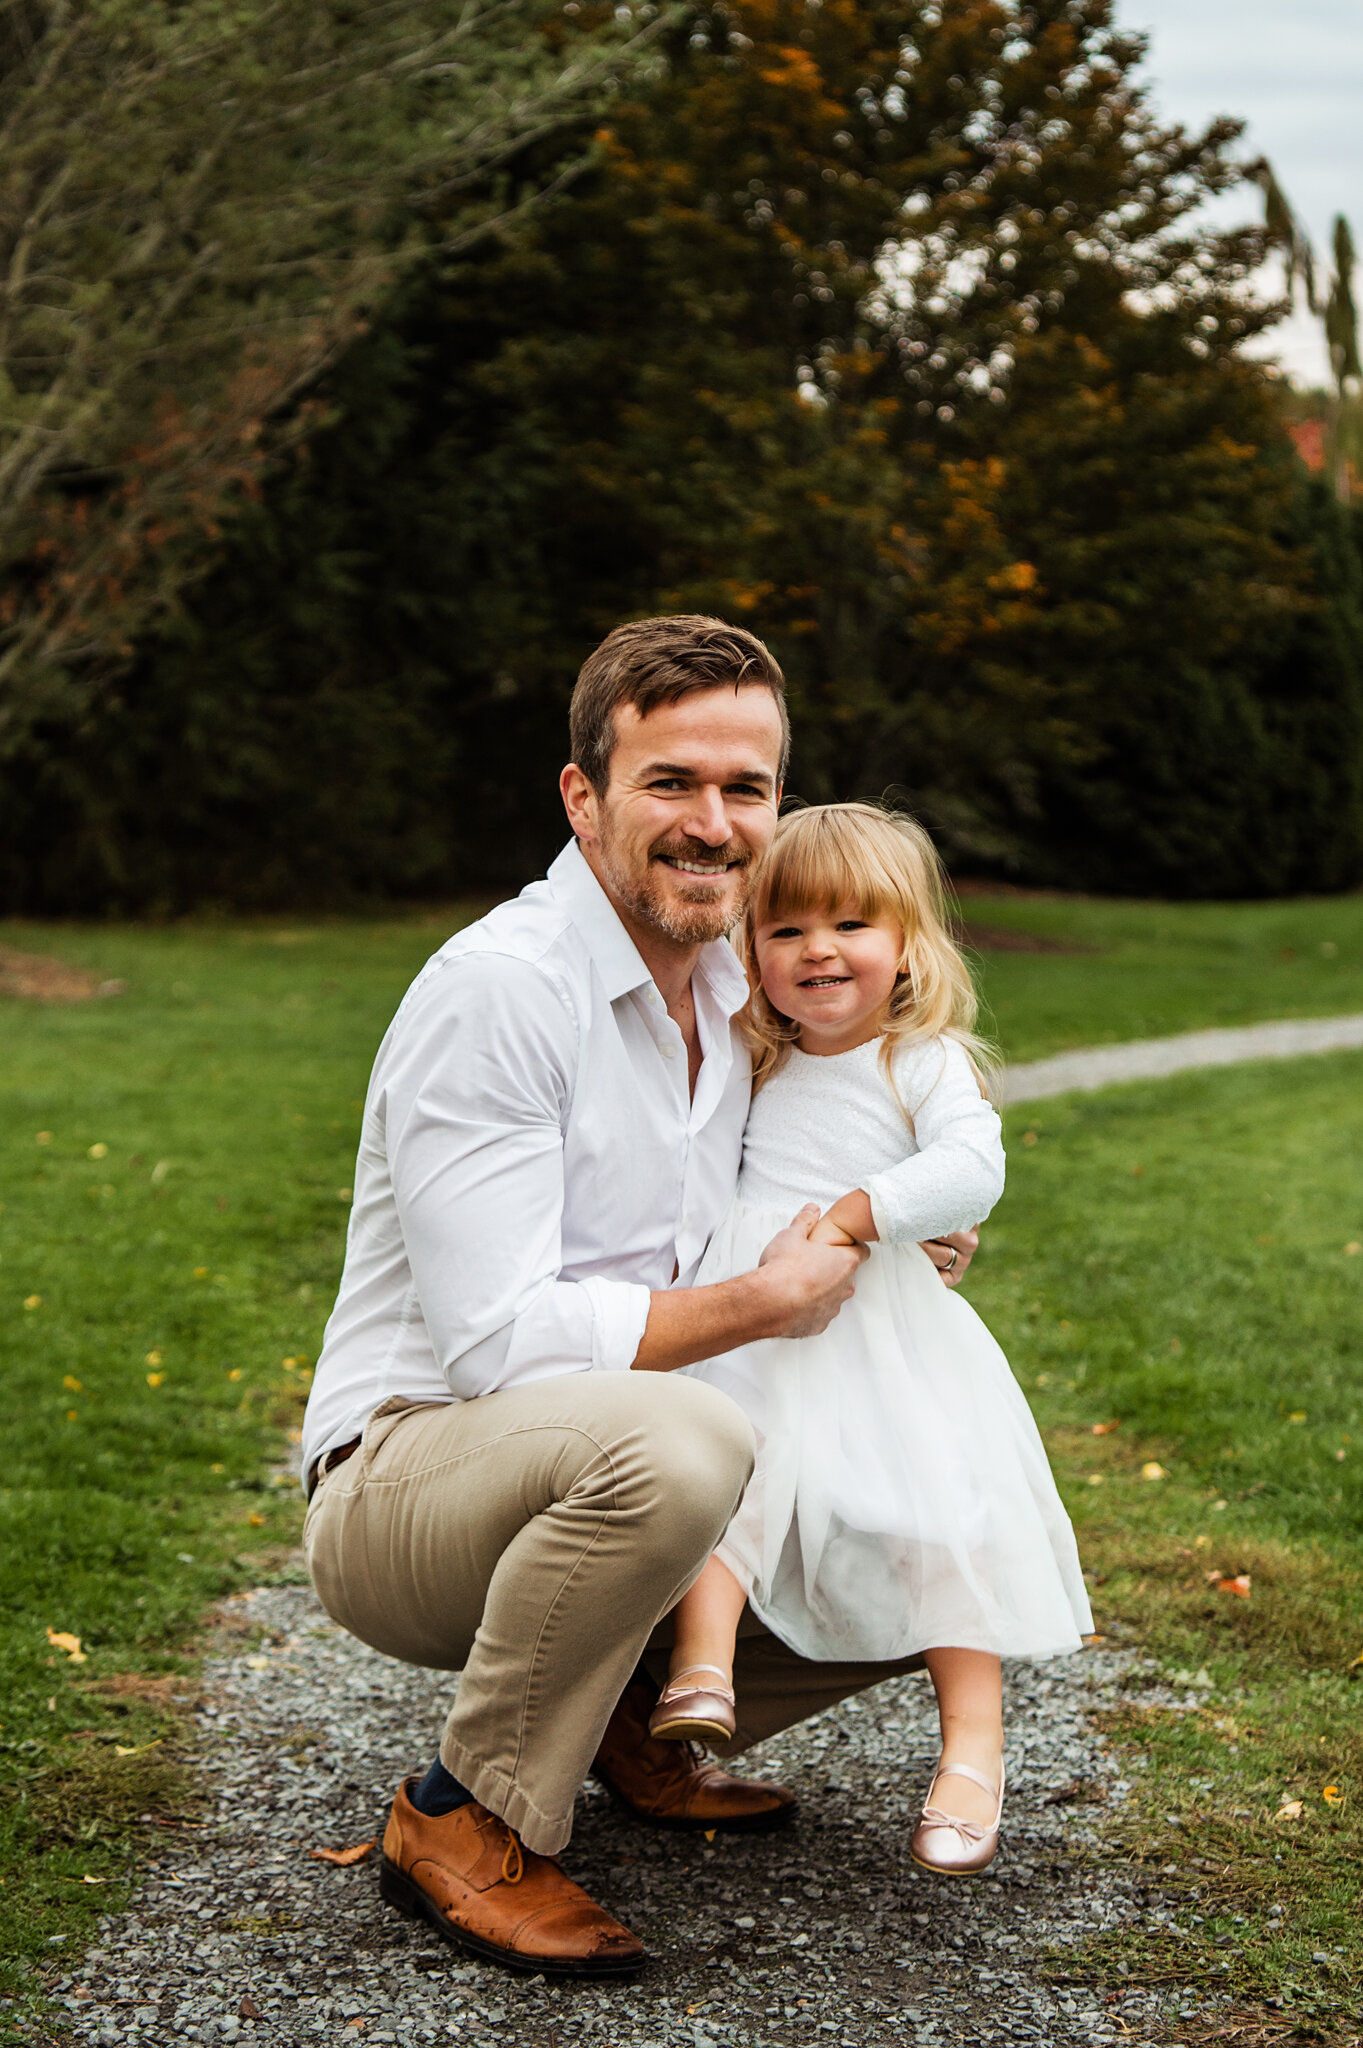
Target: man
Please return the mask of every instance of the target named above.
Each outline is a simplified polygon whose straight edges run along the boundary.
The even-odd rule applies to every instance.
[[[752,1470],[752,1434],[733,1403],[675,1370],[748,1341],[822,1331],[851,1293],[863,1249],[811,1244],[812,1205],[772,1241],[757,1271],[714,1286],[691,1286],[707,1242],[734,1192],[749,1093],[748,1062],[733,1024],[747,986],[725,936],[742,913],[750,871],[774,830],[788,743],[782,672],[759,639],[711,618],[652,619],[615,630],[584,665],[571,703],[571,761],[560,782],[574,839],[540,882],[448,942],[410,988],[378,1053],[365,1110],[344,1274],[313,1387],[304,1434],[308,1564],[326,1610],[365,1642],[405,1661],[462,1672],[436,1763],[398,1789],[384,1840],[383,1895],[468,1950],[525,1970],[596,1976],[638,1967],[641,1944],[558,1868],[581,1779],[592,1768],[644,1820],[707,1829],[779,1826],[794,1810],[787,1790],[742,1780],[645,1731],[654,1690],[642,1661],[652,1637],[726,1529]],[[736,1661],[740,1748],[908,1665],[810,1665],[751,1622]],[[969,1259],[974,1233],[928,1250],[955,1280]]]

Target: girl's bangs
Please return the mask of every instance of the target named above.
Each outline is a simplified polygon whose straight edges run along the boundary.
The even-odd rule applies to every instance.
[[[809,811],[793,813],[787,831],[779,831],[760,873],[750,917],[754,926],[813,911],[832,911],[846,903],[855,903],[864,916],[875,919],[888,911],[903,916],[903,891],[859,834],[860,844],[830,816]]]

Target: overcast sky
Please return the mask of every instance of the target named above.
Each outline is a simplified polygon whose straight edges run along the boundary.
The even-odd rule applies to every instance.
[[[1357,241],[1363,244],[1363,0],[1118,0],[1119,23],[1152,34],[1147,66],[1156,109],[1193,127],[1222,112],[1247,119],[1246,148],[1270,158],[1282,187],[1322,256],[1328,256],[1333,217],[1341,211],[1351,219]],[[1275,349],[1290,372],[1302,381],[1325,382],[1326,358],[1318,323],[1303,312],[1276,332]]]

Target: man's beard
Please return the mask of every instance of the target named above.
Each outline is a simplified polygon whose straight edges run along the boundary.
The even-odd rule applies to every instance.
[[[625,907],[639,920],[676,945],[699,946],[724,937],[738,922],[747,903],[749,873],[754,857],[751,849],[736,840],[718,849],[685,840],[660,839],[648,849],[648,863],[642,876],[632,873],[617,856],[615,836],[603,819],[598,829],[602,865],[612,890]],[[663,855],[737,869],[737,887],[731,898],[721,903],[710,888],[698,885],[688,892],[685,876],[674,870],[677,891],[668,899],[653,862]]]

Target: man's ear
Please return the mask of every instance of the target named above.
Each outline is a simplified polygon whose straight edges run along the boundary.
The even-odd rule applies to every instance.
[[[578,840],[594,840],[598,837],[597,822],[598,799],[596,792],[580,767],[570,761],[561,772],[559,787],[570,826]]]

